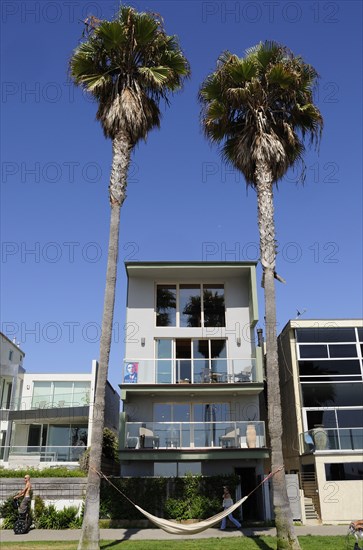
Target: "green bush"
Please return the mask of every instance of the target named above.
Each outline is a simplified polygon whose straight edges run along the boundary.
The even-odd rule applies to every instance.
[[[0,516],[2,519],[2,529],[12,529],[16,520],[18,519],[18,509],[14,507],[13,501],[13,497],[9,497],[0,507]]]
[[[65,529],[80,528],[82,523],[82,518],[77,516],[78,512],[78,508],[75,506],[66,507],[62,510],[57,510],[54,505],[45,505],[43,500],[38,496],[35,497],[34,512],[34,523],[36,528],[41,529]]]
[[[35,469],[33,468],[13,470],[9,469],[0,469],[0,478],[24,478],[24,476],[28,474],[32,478],[59,477],[84,477],[86,476],[85,472],[80,469],[69,469],[65,467],[58,467],[54,468]]]
[[[221,505],[220,499],[207,497],[202,495],[202,476],[194,476],[191,474],[187,474],[185,478],[183,478],[183,494],[178,497],[180,498],[170,498],[166,500],[164,507],[164,513],[167,518],[179,520],[198,519],[205,519],[217,513],[220,511]]]

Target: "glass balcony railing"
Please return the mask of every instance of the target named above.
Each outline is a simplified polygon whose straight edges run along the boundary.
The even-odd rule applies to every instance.
[[[326,450],[339,450],[343,451],[350,450],[363,450],[363,427],[353,428],[328,428],[318,427],[301,434],[300,433],[302,453],[309,453]]]
[[[34,462],[78,462],[80,457],[85,451],[87,447],[83,446],[70,446],[51,445],[47,446],[20,446],[0,447],[0,458],[11,461],[17,457],[30,459]],[[24,465],[26,462],[24,459]]]
[[[37,409],[63,408],[89,406],[90,398],[89,392],[80,392],[78,393],[73,393],[50,395],[41,395],[24,397],[13,403],[11,403],[10,410],[23,410],[25,411]]]
[[[157,449],[165,449],[178,448],[189,449],[222,448],[260,448],[265,447],[265,423],[261,421],[241,422],[234,422],[131,422],[127,422],[125,428],[125,448],[140,449],[152,448]]]
[[[222,383],[238,384],[256,382],[257,378],[256,358],[228,359],[224,359],[200,360],[185,359],[177,360],[167,359],[147,360],[129,359],[124,361],[123,374],[121,384],[199,384]]]

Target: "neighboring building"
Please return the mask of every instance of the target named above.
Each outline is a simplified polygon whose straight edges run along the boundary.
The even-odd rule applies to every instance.
[[[259,398],[263,388],[263,353],[256,341],[255,328],[258,319],[255,263],[242,262],[230,263],[160,263],[137,262],[125,264],[128,280],[126,338],[124,369],[120,387],[123,406],[121,425],[121,476],[181,476],[189,472],[208,476],[213,475],[238,474],[241,480],[240,493],[247,494],[265,474],[265,462],[269,457],[265,436],[265,424],[260,419]],[[250,505],[243,508],[244,518],[263,519],[270,517],[267,488],[251,498]]]
[[[305,515],[307,519],[315,517],[325,523],[346,522],[363,517],[363,511],[363,324],[362,320],[299,320],[288,322],[278,339],[283,417],[283,444],[286,469],[291,473],[299,472],[305,499]]]
[[[0,424],[0,463],[3,458],[4,449],[10,445],[10,435],[11,431],[9,423],[9,411],[11,403],[15,402],[21,395],[22,390],[23,378],[25,371],[22,365],[25,354],[14,341],[14,343],[2,333],[0,333]]]
[[[91,441],[93,411],[94,402],[97,362],[93,361],[91,374],[66,373],[58,374],[51,373],[43,374],[25,373],[24,369],[16,373],[14,368],[12,384],[21,389],[17,392],[13,391],[10,399],[3,400],[1,414],[7,418],[7,435],[0,452],[0,464],[7,468],[26,467],[26,466],[41,467],[60,465],[77,466],[79,457]],[[119,423],[119,396],[107,382],[106,394],[105,425],[118,435]],[[2,384],[9,384],[8,366],[1,364],[1,372]]]

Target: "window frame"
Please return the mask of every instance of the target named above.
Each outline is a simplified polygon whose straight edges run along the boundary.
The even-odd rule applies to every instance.
[[[227,325],[226,291],[226,286],[224,281],[204,282],[195,282],[191,281],[175,282],[167,281],[169,282],[155,282],[154,297],[154,328],[179,328],[183,329],[220,328],[225,328]],[[186,327],[181,325],[180,298],[180,287],[184,285],[191,285],[199,288],[200,292],[201,306],[201,322],[200,326],[192,327]],[[223,288],[224,308],[224,325],[217,325],[216,327],[206,326],[205,323],[204,300],[204,287],[213,287],[214,285],[217,287],[219,286]],[[176,306],[175,325],[171,325],[165,326],[157,324],[158,317],[157,304],[157,294],[159,286],[176,286]]]

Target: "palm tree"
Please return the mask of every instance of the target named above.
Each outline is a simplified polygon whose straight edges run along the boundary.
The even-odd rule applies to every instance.
[[[99,363],[94,409],[90,461],[82,534],[78,549],[99,549],[99,498],[100,478],[96,472],[101,469],[102,436],[104,421],[105,389],[106,385],[111,341],[116,282],[119,235],[120,209],[126,197],[127,177],[131,153],[138,142],[146,138],[149,131],[155,127],[159,127],[161,115],[159,105],[161,98],[167,101],[168,93],[176,91],[182,87],[184,78],[189,75],[189,66],[179,46],[177,38],[166,34],[161,18],[155,14],[139,13],[130,7],[122,6],[112,21],[91,18],[86,21],[85,39],[75,50],[70,61],[70,73],[74,83],[90,93],[98,103],[97,118],[100,122],[106,138],[112,139],[113,156],[109,187],[111,213],[104,308],[103,313]]]
[[[313,102],[313,92],[318,76],[314,68],[292,53],[289,49],[275,42],[265,42],[247,50],[245,56],[241,58],[228,52],[223,53],[218,61],[216,70],[205,79],[200,90],[200,98],[202,105],[203,126],[207,137],[213,142],[222,142],[222,157],[243,173],[247,184],[257,191],[258,223],[260,239],[260,256],[263,272],[263,282],[265,299],[266,341],[266,359],[269,431],[271,442],[271,461],[273,470],[283,467],[273,478],[273,501],[279,548],[299,549],[300,547],[294,532],[292,517],[287,495],[282,450],[281,407],[277,347],[275,289],[274,277],[278,277],[275,271],[276,248],[274,218],[273,187],[295,163],[302,160],[305,136],[310,136],[310,143],[318,144],[323,126],[322,116]]]

